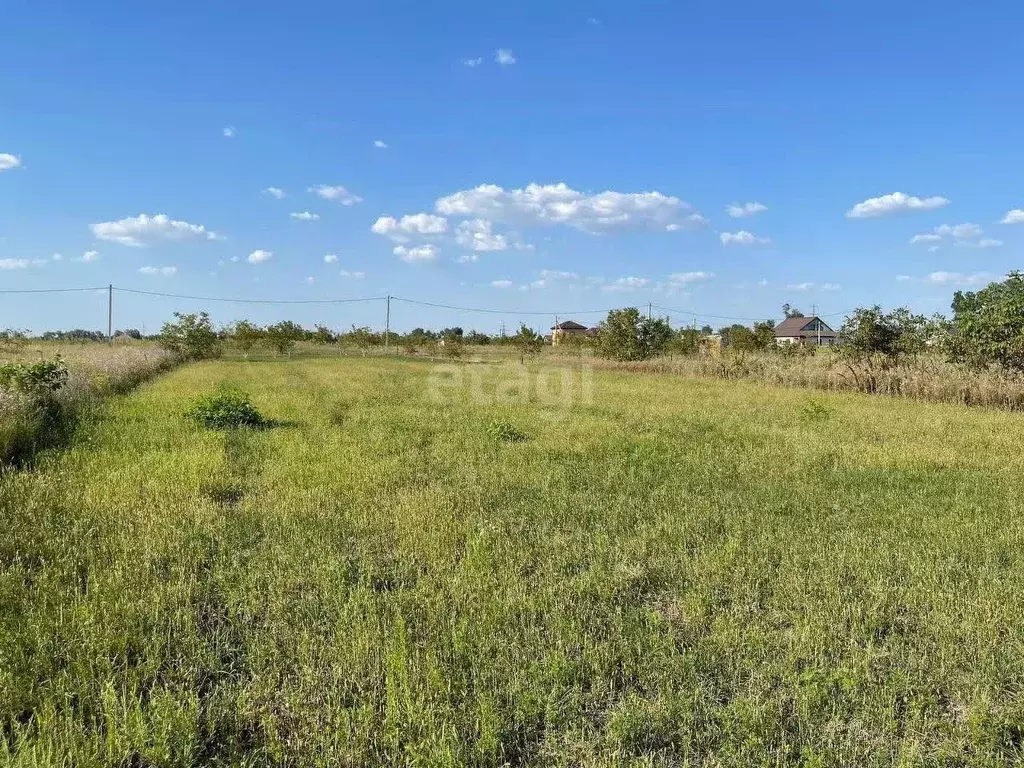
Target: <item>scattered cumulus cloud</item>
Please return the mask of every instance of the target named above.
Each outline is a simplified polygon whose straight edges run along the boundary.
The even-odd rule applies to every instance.
[[[235,127],[229,125],[224,127],[222,131],[222,135],[226,138],[233,138],[237,135],[237,131]]]
[[[361,203],[363,199],[348,190],[343,186],[320,185],[308,187],[307,191],[317,195],[321,198],[333,202],[337,202],[345,206],[349,206]]]
[[[338,262],[338,256],[335,254],[326,254],[323,258],[324,263],[332,264]]]
[[[914,211],[932,210],[946,206],[951,202],[946,197],[937,196],[922,198],[905,194],[900,191],[882,196],[868,199],[854,205],[845,215],[849,218],[869,218],[885,216],[893,214]]]
[[[273,258],[272,252],[266,250],[258,249],[251,252],[247,257],[247,261],[251,264],[258,264],[266,262]]]
[[[389,216],[380,216],[371,227],[371,232],[388,237],[397,242],[407,242],[412,235],[439,235],[445,233],[448,227],[448,222],[446,218],[427,213],[419,213],[403,216],[399,219]]]
[[[627,277],[619,278],[609,283],[602,285],[601,290],[608,292],[631,292],[645,287],[650,284],[650,280],[646,278],[634,277]]]
[[[805,282],[791,283],[784,286],[786,290],[806,292],[804,291],[823,291],[828,292],[841,290],[841,286],[837,284],[828,282],[823,283]]]
[[[304,282],[308,284],[311,284],[315,283],[315,278],[311,276],[309,276],[305,278]]]
[[[382,140],[378,139],[373,141],[373,147],[380,149],[385,149],[389,146]]]
[[[19,156],[8,153],[0,153],[0,172],[17,168],[21,165],[21,160]]]
[[[1024,209],[1012,209],[1006,213],[1001,222],[1004,224],[1024,224]],[[4,169],[2,161],[4,156],[0,154],[0,170]]]
[[[501,66],[509,66],[515,64],[517,60],[513,52],[509,49],[504,48],[500,48],[495,51],[494,61]]]
[[[443,197],[436,201],[435,208],[439,214],[505,223],[518,226],[566,225],[591,234],[600,234],[619,229],[665,230],[668,225],[676,224],[689,229],[706,225],[706,219],[686,202],[659,192],[623,193],[610,190],[595,194],[574,190],[564,183],[541,185],[533,183],[522,189],[505,189],[498,185],[486,184]]]
[[[435,261],[439,254],[439,250],[436,246],[429,244],[425,244],[410,248],[404,245],[397,245],[393,250],[394,255],[398,256],[403,261],[409,263],[428,262]]]
[[[729,216],[733,218],[744,218],[756,215],[767,210],[767,206],[758,202],[748,202],[741,204],[732,204],[727,206],[726,210]]]
[[[62,254],[58,253],[54,253],[51,258],[54,261],[61,261],[63,258]]]
[[[320,219],[319,214],[314,213],[307,211],[301,212],[293,212],[289,214],[291,219],[303,221],[315,221]]]
[[[28,259],[18,258],[4,258],[0,260],[0,270],[7,270],[22,269],[26,268],[30,265],[30,261]]]
[[[262,191],[266,194],[277,199],[282,199],[287,195],[283,189],[275,187],[267,187]]]
[[[496,280],[491,282],[490,285],[495,288],[504,289],[511,288],[515,284],[510,280],[504,279],[502,280]]]
[[[745,230],[742,230],[734,233],[730,232],[724,232],[720,234],[720,240],[723,246],[737,245],[741,246],[762,245],[770,243],[770,238],[757,236]]]
[[[702,271],[688,271],[690,272],[674,273],[668,276],[668,282],[679,285],[683,285],[695,282],[708,280],[714,277],[714,273]]]
[[[82,256],[74,258],[74,261],[85,263],[89,263],[94,262],[98,260],[100,255],[98,251],[92,250],[84,252]]]
[[[339,271],[340,276],[353,279],[363,279],[365,276],[365,272],[361,271],[351,271],[343,269]]]
[[[479,252],[490,252],[507,250],[509,246],[507,236],[492,232],[492,223],[487,220],[478,218],[461,222],[455,229],[455,241],[462,247]]]
[[[201,225],[170,219],[166,214],[149,215],[144,213],[132,218],[127,218],[117,221],[96,223],[89,226],[93,234],[98,239],[133,247],[140,247],[159,242],[179,242],[193,240],[219,240],[220,236]]]
[[[138,270],[141,274],[150,275],[171,276],[177,273],[177,267],[173,266],[158,267],[154,266],[143,266]]]
[[[944,271],[937,271],[931,273],[926,277],[926,281],[933,284],[950,284],[962,286],[975,286],[985,284],[991,281],[994,277],[990,274],[985,272],[979,272],[968,274]]]
[[[539,271],[538,274],[541,279],[548,280],[579,279],[579,274],[575,272],[556,270],[549,270],[545,269]]]
[[[972,223],[962,223],[964,224],[951,225],[945,224],[935,227],[932,232],[919,234],[911,237],[910,244],[929,244],[929,253],[938,250],[938,244],[945,242],[951,242],[956,245],[980,248],[991,248],[1003,245],[1003,241],[992,238],[981,238],[983,231],[979,225]]]

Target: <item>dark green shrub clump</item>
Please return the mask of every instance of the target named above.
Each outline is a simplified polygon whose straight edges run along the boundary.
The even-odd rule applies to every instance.
[[[253,404],[248,394],[238,389],[225,388],[199,399],[186,414],[187,417],[210,429],[265,428],[269,422],[261,415]]]
[[[493,422],[488,426],[487,430],[490,435],[503,442],[516,443],[526,441],[529,437],[520,431],[512,424],[505,422]]]

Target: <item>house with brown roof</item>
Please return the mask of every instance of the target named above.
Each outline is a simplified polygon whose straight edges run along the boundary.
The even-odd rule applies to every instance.
[[[820,318],[816,316],[808,317],[788,317],[776,326],[774,330],[775,341],[776,345],[797,344],[806,344],[818,346],[828,346],[836,343],[837,333]]]
[[[595,335],[596,330],[570,320],[566,320],[551,327],[551,337],[552,345],[557,345],[566,338],[572,336],[581,336],[583,337]]]

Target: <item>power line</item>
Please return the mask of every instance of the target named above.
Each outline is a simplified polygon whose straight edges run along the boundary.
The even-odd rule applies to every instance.
[[[55,289],[0,289],[0,294],[29,294],[52,293],[90,292],[107,291],[107,286],[99,286],[91,288],[77,288]]]
[[[718,319],[735,320],[759,321],[767,318],[745,317],[721,315],[702,313],[693,310],[672,308],[656,304],[651,305],[661,310],[676,314],[693,317]]]
[[[451,304],[438,304],[428,301],[418,301],[414,299],[404,299],[399,296],[392,296],[391,301],[401,301],[411,304],[434,307],[438,309],[455,309],[461,312],[484,312],[488,314],[538,314],[542,315],[563,314],[605,314],[612,310],[606,309],[577,309],[569,311],[558,309],[549,309],[542,312],[534,311],[520,311],[516,309],[482,309],[465,306],[455,306]]]
[[[386,301],[386,297],[382,296],[376,297],[341,299],[319,299],[297,300],[269,299],[251,299],[193,296],[115,287],[113,291],[142,295],[201,301],[252,304],[337,304],[382,301]]]

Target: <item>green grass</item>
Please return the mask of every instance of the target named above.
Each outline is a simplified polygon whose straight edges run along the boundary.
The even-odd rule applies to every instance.
[[[1024,760],[1024,535],[1020,414],[861,396],[611,371],[596,372],[588,396],[564,409],[534,394],[528,402],[483,403],[481,393],[514,392],[515,367],[480,364],[446,368],[481,378],[436,400],[436,368],[424,361],[353,358],[269,363],[213,362],[183,367],[108,405],[104,417],[82,429],[69,452],[44,457],[37,471],[0,478],[0,762],[19,766],[338,765],[1012,765]],[[274,429],[209,432],[183,416],[194,399],[224,384],[246,389]]]

